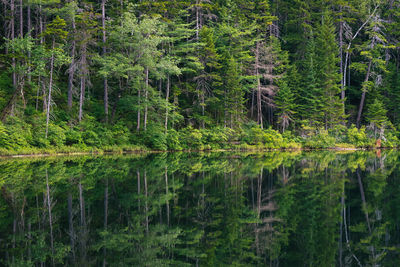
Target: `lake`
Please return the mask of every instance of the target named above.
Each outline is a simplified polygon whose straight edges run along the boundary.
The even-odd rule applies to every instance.
[[[400,184],[399,151],[372,151],[336,152],[331,151],[250,153],[221,152],[217,153],[174,153],[139,155],[59,157],[39,158],[0,159],[0,265],[11,266],[199,266],[400,266]]]

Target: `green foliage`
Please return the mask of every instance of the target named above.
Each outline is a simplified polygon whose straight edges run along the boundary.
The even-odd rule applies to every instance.
[[[367,135],[365,131],[365,127],[363,127],[359,129],[356,128],[354,124],[347,130],[347,138],[349,143],[354,145],[357,147],[364,147],[371,146],[371,142]]]
[[[328,131],[321,129],[320,129],[318,133],[304,140],[303,146],[307,148],[334,148],[335,146],[336,140],[334,136],[329,135]]]

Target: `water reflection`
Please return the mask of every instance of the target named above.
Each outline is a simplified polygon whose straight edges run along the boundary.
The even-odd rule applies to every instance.
[[[232,153],[177,153],[171,154],[32,159],[0,160],[0,264],[18,266],[43,266],[64,265],[87,266],[162,266],[222,266],[226,265],[293,266],[398,266],[400,259],[399,247],[400,199],[398,151],[334,153],[336,152],[279,152],[260,154]]]

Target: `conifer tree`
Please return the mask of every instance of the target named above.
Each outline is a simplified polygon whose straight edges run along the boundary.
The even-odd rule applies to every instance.
[[[324,115],[323,121],[326,129],[330,128],[344,121],[344,111],[343,104],[339,98],[339,94],[341,90],[340,83],[341,78],[339,73],[338,60],[337,54],[339,50],[335,38],[335,28],[332,21],[331,15],[327,11],[323,14],[321,23],[318,28],[316,43],[316,65],[318,72],[316,76],[318,85],[321,89],[322,94],[321,98],[323,117]]]

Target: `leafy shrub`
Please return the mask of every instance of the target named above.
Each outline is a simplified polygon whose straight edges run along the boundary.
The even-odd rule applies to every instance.
[[[82,133],[82,137],[83,141],[86,145],[95,147],[99,147],[101,143],[97,133],[92,130],[87,130],[83,132]]]
[[[66,140],[65,131],[63,128],[57,125],[50,123],[48,129],[48,139],[50,143],[50,145],[54,146],[59,147],[64,145]]]
[[[336,140],[333,136],[330,136],[326,130],[320,130],[319,133],[306,139],[305,140],[303,144],[304,147],[311,148],[331,148],[335,146]]]
[[[156,150],[160,150],[164,151],[168,149],[167,142],[167,136],[166,136],[164,128],[160,126],[154,124],[151,124],[147,127],[147,131],[144,132],[139,140],[143,143],[148,147]]]
[[[12,145],[9,138],[6,127],[0,122],[0,147],[8,149],[12,147]]]
[[[114,125],[111,130],[113,143],[117,145],[119,145],[128,144],[129,142],[130,133],[128,128],[121,123],[118,123]]]
[[[194,129],[190,126],[186,128],[185,128],[180,131],[181,141],[182,146],[183,144],[184,149],[195,150],[203,150],[204,148],[202,140],[203,136],[200,130],[196,129]]]
[[[358,129],[353,125],[351,125],[351,126],[347,131],[347,141],[351,144],[355,145],[357,147],[363,147],[370,146],[371,144],[366,134],[364,125],[362,128]]]
[[[7,119],[7,121],[5,125],[7,130],[8,140],[8,144],[10,149],[16,149],[25,147],[29,147],[29,143],[33,142],[32,141],[32,132],[31,130],[32,126],[26,123],[22,120],[16,117],[12,116]]]
[[[389,131],[385,134],[385,137],[382,141],[382,147],[389,148],[393,148],[398,147],[400,146],[400,142],[398,137],[397,137],[395,132],[393,131]]]
[[[182,150],[182,146],[181,146],[179,138],[179,134],[176,130],[172,129],[170,130],[168,130],[166,142],[169,150]]]
[[[65,133],[66,138],[65,143],[65,144],[69,146],[74,145],[76,145],[83,144],[83,141],[81,132],[72,128],[70,129],[68,129]]]

